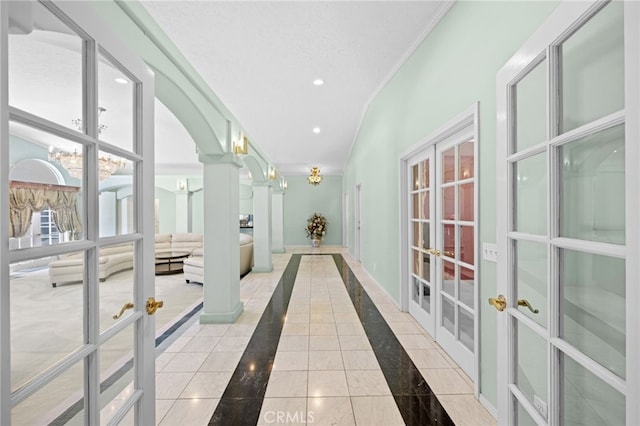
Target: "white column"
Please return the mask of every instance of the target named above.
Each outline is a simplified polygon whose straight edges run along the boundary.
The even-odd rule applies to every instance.
[[[272,222],[271,218],[272,190],[271,183],[267,181],[257,182],[253,182],[253,211],[254,219],[253,223],[254,253],[254,266],[252,271],[257,272],[271,272],[273,268],[272,261],[272,239],[271,226]]]
[[[189,197],[188,193],[185,189],[175,193],[176,207],[176,225],[175,227],[176,233],[185,233],[189,232],[189,216],[190,212],[189,205]]]
[[[204,307],[200,319],[200,323],[233,323],[243,311],[243,304],[240,300],[239,250],[239,170],[243,164],[232,152],[221,155],[206,155],[200,154],[199,159],[204,165],[203,177],[204,231],[204,279],[203,287]]]
[[[284,238],[284,191],[274,189],[272,196],[272,253],[285,253]]]

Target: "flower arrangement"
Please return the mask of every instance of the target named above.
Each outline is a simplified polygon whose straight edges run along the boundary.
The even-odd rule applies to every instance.
[[[317,239],[321,239],[323,235],[325,235],[327,228],[327,221],[325,217],[321,214],[314,213],[307,221],[307,225],[305,229],[306,234],[308,238]]]

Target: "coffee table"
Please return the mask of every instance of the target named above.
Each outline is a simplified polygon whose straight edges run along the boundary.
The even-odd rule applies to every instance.
[[[192,252],[184,251],[168,251],[164,252],[155,252],[155,275],[162,275],[177,274],[183,272],[183,260],[189,256]]]

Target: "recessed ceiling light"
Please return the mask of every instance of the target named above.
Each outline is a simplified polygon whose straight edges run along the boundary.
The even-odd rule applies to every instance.
[[[315,127],[314,129],[313,127],[313,133],[318,134],[320,133],[321,129],[319,127]]]
[[[313,84],[317,86],[320,86],[324,84],[324,80],[318,78],[313,81]]]
[[[127,79],[119,77],[120,78],[116,78],[115,81],[120,84],[127,84],[130,82]]]

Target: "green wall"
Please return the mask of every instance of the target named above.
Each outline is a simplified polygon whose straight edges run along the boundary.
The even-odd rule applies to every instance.
[[[324,214],[328,222],[327,233],[322,241],[324,245],[342,245],[342,176],[324,176],[321,185],[313,186],[308,183],[305,176],[287,176],[288,188],[285,192],[284,201],[284,245],[311,245],[310,241],[306,236],[305,230],[308,218],[314,213]]]
[[[476,1],[456,3],[442,21],[421,44],[392,79],[370,103],[346,167],[344,178],[344,191],[349,194],[349,211],[353,211],[354,185],[362,183],[362,240],[361,261],[368,272],[399,302],[400,212],[400,159],[407,150],[476,102],[480,103],[479,179],[480,187],[480,242],[496,243],[495,147],[496,131],[496,73],[556,6],[556,2],[501,2]],[[480,367],[481,394],[496,405],[496,311],[486,304],[480,304]],[[496,264],[483,261],[480,266],[480,301],[493,296],[496,290]],[[349,247],[353,250],[353,223],[349,227]]]

